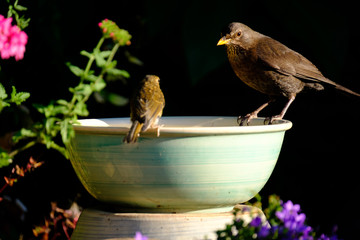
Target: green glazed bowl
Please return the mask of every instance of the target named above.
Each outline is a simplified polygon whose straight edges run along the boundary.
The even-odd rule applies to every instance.
[[[123,143],[123,139],[131,124],[129,118],[90,119],[80,120],[74,127],[76,134],[68,148],[72,165],[78,177],[90,194],[100,201],[120,207],[129,212],[224,212],[232,209],[234,205],[247,201],[257,194],[263,187],[269,178],[274,168],[278,158],[284,137],[285,131],[291,128],[292,123],[286,120],[277,121],[271,125],[264,125],[264,118],[253,119],[250,126],[238,126],[236,117],[162,117],[160,123],[160,134],[158,138],[155,130],[143,132],[137,142],[133,144]]]

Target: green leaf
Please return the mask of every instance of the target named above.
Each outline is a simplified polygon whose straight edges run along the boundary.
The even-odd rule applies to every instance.
[[[69,88],[70,92],[71,92],[77,95],[82,95],[84,96],[91,95],[91,94],[93,91],[90,85],[88,84],[81,84],[79,85],[74,88]]]
[[[26,19],[25,20],[24,16],[23,16],[20,18],[17,17],[16,20],[19,28],[23,30],[24,29],[27,27],[28,27],[29,23],[31,19],[30,18]]]
[[[29,129],[24,128],[23,127],[20,131],[21,136],[28,137],[35,137],[37,136],[36,132],[33,131]]]
[[[94,53],[96,64],[97,66],[101,68],[105,66],[106,62],[106,60],[104,58],[101,54],[100,50],[96,49],[94,49]]]
[[[27,9],[28,8],[17,4],[17,0],[14,5],[14,8],[19,11],[26,11]]]
[[[68,106],[69,103],[65,100],[61,99],[57,100],[56,103],[60,104],[58,105]]]
[[[5,100],[8,96],[4,87],[0,82],[0,99],[4,100],[4,98]]]
[[[11,101],[14,102],[14,100],[16,97],[17,92],[15,86],[12,86]]]
[[[106,84],[104,80],[102,79],[100,79],[94,83],[93,86],[93,90],[96,91],[100,91],[106,87]]]
[[[0,154],[0,168],[5,167],[11,164],[12,162],[12,160],[10,156],[5,152],[0,150],[1,151]]]
[[[92,75],[94,74],[90,74],[86,76],[85,79],[89,81],[94,82],[98,79],[98,76]]]
[[[111,103],[116,106],[125,106],[127,103],[128,105],[129,99],[117,94],[113,93],[109,93],[107,96],[107,100]]]
[[[111,62],[106,66],[107,70],[110,69],[115,68],[117,64],[117,61],[115,60]]]
[[[12,139],[15,144],[19,142],[19,141],[24,139],[37,137],[37,133],[30,129],[27,129],[23,128],[15,134],[12,138]]]
[[[55,137],[57,134],[59,130],[59,126],[56,124],[60,119],[54,117],[50,117],[46,119],[45,125],[46,133],[51,137]]]
[[[14,5],[13,3],[13,7],[17,10],[22,11],[21,8],[25,8],[19,5],[18,4],[18,0],[15,0]],[[12,10],[12,6],[10,5],[9,8],[10,10],[10,6]],[[18,5],[20,8],[21,9],[18,9]],[[27,8],[23,9],[26,10],[27,10]],[[9,2],[8,0],[9,5],[10,3]]]
[[[1,99],[0,100],[0,113],[3,109],[4,108],[10,106],[10,104],[5,101]]]
[[[81,116],[88,116],[89,114],[88,110],[87,109],[87,105],[83,102],[78,102],[75,106],[73,111],[73,115],[74,114]]]
[[[45,106],[37,104],[32,105],[41,113],[44,114],[46,118],[54,117],[60,114],[64,114],[65,115],[67,114],[69,110],[67,106],[61,105],[55,105],[51,103],[49,105]]]
[[[19,105],[23,102],[27,100],[30,96],[30,94],[26,92],[21,92],[17,93],[16,90],[16,89],[13,85],[12,90],[11,97],[11,101],[16,104]]]
[[[143,66],[144,64],[141,60],[131,54],[130,52],[126,51],[125,50],[125,55],[130,63],[132,63],[139,66]]]
[[[66,145],[70,142],[71,138],[75,136],[75,132],[74,131],[71,122],[70,124],[70,119],[64,119],[60,124],[60,131],[62,138],[63,143]]]
[[[39,112],[43,114],[45,113],[45,110],[46,106],[39,104],[33,104],[33,107],[37,109],[38,111]]]
[[[84,72],[84,70],[74,65],[72,65],[69,63],[67,63],[67,65],[72,73],[75,75],[79,77],[83,76]]]
[[[27,9],[28,8],[20,5],[16,5],[16,7],[14,4],[14,8],[19,11],[26,11]]]
[[[83,49],[80,53],[80,54],[89,58],[92,58],[93,56],[93,54],[88,52],[84,50]]]
[[[121,77],[129,78],[130,76],[130,75],[126,70],[122,70],[115,68],[109,68],[111,69],[107,69],[107,73],[114,76]]]
[[[108,50],[109,51],[102,51],[99,53],[102,58],[108,58],[110,55],[112,51]]]
[[[25,92],[21,92],[17,94],[16,98],[17,100],[16,102],[19,106],[19,103],[26,101],[30,96],[30,93]]]
[[[13,13],[15,13],[17,12],[13,10],[13,6],[9,5],[9,9],[7,15],[8,19],[10,17],[12,17]]]

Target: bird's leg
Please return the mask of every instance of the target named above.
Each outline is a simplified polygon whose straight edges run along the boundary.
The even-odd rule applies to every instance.
[[[158,138],[160,135],[160,130],[162,126],[163,128],[164,124],[159,124],[160,117],[158,117],[155,122],[151,125],[151,128],[156,129],[157,135]]]
[[[164,126],[163,124],[161,125],[157,125],[156,130],[157,128],[157,137],[161,136],[160,135],[160,128]]]
[[[251,119],[256,118],[258,117],[258,113],[266,107],[272,102],[276,100],[272,98],[269,101],[261,105],[259,108],[252,112],[244,116],[239,116],[237,121],[240,126],[243,126],[245,122],[248,125],[251,120]]]
[[[275,120],[279,120],[283,119],[284,116],[292,102],[295,100],[295,95],[292,95],[289,99],[285,106],[279,115],[276,115],[266,119],[265,121],[269,120],[269,125],[273,123]]]

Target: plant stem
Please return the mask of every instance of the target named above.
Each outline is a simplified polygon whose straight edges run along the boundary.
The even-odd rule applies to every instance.
[[[116,44],[115,44],[107,60],[106,65],[107,66],[110,64],[114,57],[117,51],[120,46],[120,44],[118,43]],[[103,70],[104,72],[104,69]]]
[[[0,190],[0,194],[5,190],[8,185],[9,187],[9,184],[7,183],[5,183]]]
[[[32,141],[28,143],[27,144],[20,148],[15,150],[8,154],[11,157],[13,157],[20,152],[25,150],[33,146],[38,142],[36,141]]]
[[[90,57],[84,72],[84,74],[81,78],[80,84],[81,83],[82,83],[84,79],[85,79],[89,72],[91,68],[92,64],[95,59],[95,57],[93,53]],[[105,39],[105,37],[102,37],[99,41],[93,52],[100,50],[101,47]]]
[[[80,81],[79,85],[83,84],[84,79],[87,77],[93,63],[95,59],[95,58],[94,54],[90,54],[92,55],[90,56],[83,75],[80,79]],[[75,105],[77,98],[76,99],[76,94],[74,94],[71,101],[69,106],[67,107],[70,109],[69,113],[71,113]],[[95,48],[94,48],[93,52],[100,50],[101,47],[105,39],[105,37],[102,37],[99,41]]]
[[[109,65],[112,61],[117,51],[120,46],[120,44],[118,43],[116,44],[115,44],[108,58],[107,59],[105,66],[103,67],[101,72],[99,76],[98,76],[96,81],[93,83],[91,84],[96,84],[96,82],[103,78],[103,77],[107,70]],[[92,93],[85,95],[84,97],[81,101],[84,103],[88,100]],[[85,70],[84,75],[89,71],[87,71]]]

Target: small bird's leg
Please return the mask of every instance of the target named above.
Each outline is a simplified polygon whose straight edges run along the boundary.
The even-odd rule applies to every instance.
[[[245,122],[248,125],[251,120],[251,119],[256,118],[258,117],[258,113],[270,104],[270,103],[275,101],[275,99],[271,98],[270,100],[259,107],[259,108],[252,112],[244,116],[245,117],[239,116],[237,120],[237,121],[240,126],[243,126]],[[239,122],[240,120],[240,124]]]
[[[156,129],[157,133],[157,137],[161,136],[160,135],[160,128],[164,126],[164,124],[159,124],[159,122],[160,118],[156,118],[158,119],[152,124],[151,128]]]
[[[288,101],[283,109],[279,115],[276,115],[266,119],[269,120],[269,125],[273,123],[273,121],[278,120],[284,119],[283,118],[284,116],[292,102],[295,100],[295,95],[292,95],[289,99],[289,101]]]
[[[164,126],[165,125],[157,125],[156,130],[157,128],[157,137],[161,136],[160,135],[160,128]]]

